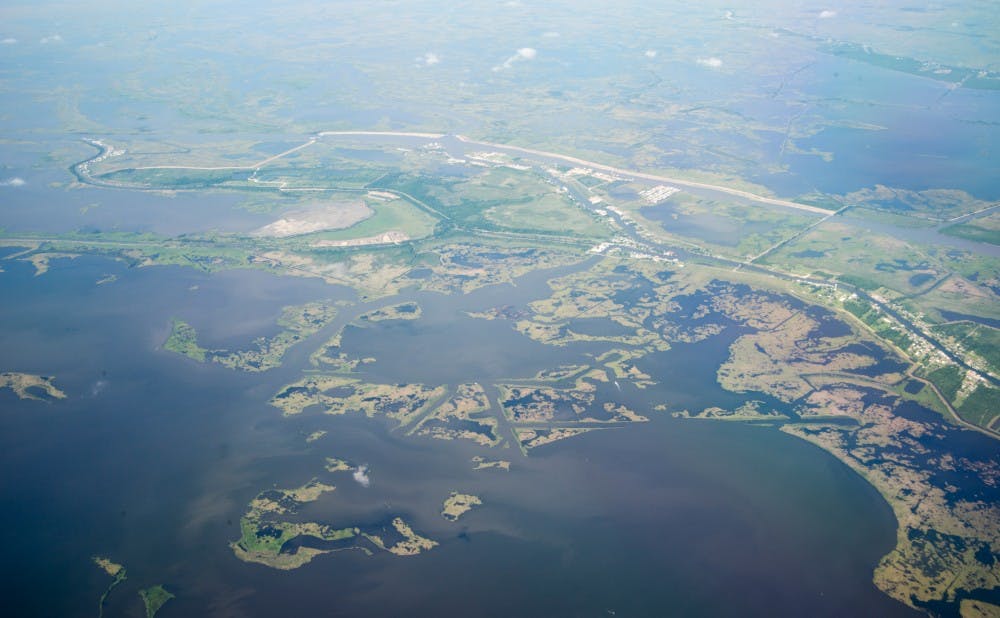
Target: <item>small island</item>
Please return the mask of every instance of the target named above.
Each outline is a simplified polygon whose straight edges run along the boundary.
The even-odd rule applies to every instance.
[[[314,522],[293,522],[281,520],[279,516],[296,514],[302,504],[315,501],[323,494],[336,489],[314,479],[301,487],[290,489],[275,489],[262,492],[250,503],[248,512],[240,519],[241,538],[230,544],[236,557],[244,561],[257,563],[281,570],[291,570],[309,562],[316,556],[329,551],[304,546],[296,547],[289,551],[282,551],[287,542],[302,536],[313,537],[327,542],[353,538],[359,531],[352,527],[340,529]]]
[[[140,590],[139,594],[143,601],[145,608],[147,618],[153,618],[163,605],[171,599],[175,598],[175,595],[166,590],[162,585],[156,585],[154,586]]]
[[[482,504],[481,499],[477,496],[469,494],[464,494],[456,492],[452,492],[450,496],[445,500],[441,514],[445,519],[452,522],[456,521],[464,514],[474,507]]]
[[[395,517],[392,522],[393,528],[402,538],[393,545],[387,546],[381,537],[373,534],[362,535],[379,548],[398,556],[410,556],[419,554],[438,546],[437,542],[419,535],[400,517]]]
[[[492,468],[500,469],[506,471],[510,471],[511,462],[506,460],[488,460],[481,456],[474,456],[471,461],[475,464],[473,468],[475,470],[491,469]]]
[[[98,617],[103,616],[103,611],[106,600],[109,595],[114,588],[127,579],[127,572],[123,565],[113,562],[109,558],[95,555],[92,559],[95,564],[106,573],[114,578],[111,583],[101,596],[99,600],[99,608]]]
[[[326,458],[326,463],[325,467],[327,471],[332,472],[349,471],[355,468],[350,463],[342,459],[330,457]]]
[[[188,357],[199,362],[205,361],[208,350],[198,345],[198,335],[196,329],[185,321],[176,318],[172,320],[171,328],[171,332],[163,346],[166,350],[174,352]]]
[[[164,344],[164,349],[186,356],[199,362],[213,361],[231,369],[249,372],[261,372],[281,366],[285,353],[294,345],[328,325],[336,317],[337,309],[332,302],[313,302],[302,305],[284,307],[276,323],[283,329],[272,337],[256,337],[250,346],[241,350],[209,349],[199,346],[197,330],[185,321],[176,318],[172,320],[170,334]]]
[[[415,320],[421,317],[422,310],[419,304],[415,302],[405,302],[380,308],[361,314],[357,319],[358,323],[371,323],[392,320]]]
[[[327,434],[327,431],[323,430],[318,430],[309,434],[306,439],[306,442],[309,443],[315,442]]]
[[[6,372],[0,374],[0,388],[10,388],[20,399],[31,400],[60,399],[66,398],[66,394],[52,384],[55,378],[24,373]]]

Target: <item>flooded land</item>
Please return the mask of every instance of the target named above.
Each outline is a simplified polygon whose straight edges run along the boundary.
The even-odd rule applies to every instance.
[[[17,616],[677,616],[995,616],[1000,610],[1000,255],[996,175],[1000,78],[989,60],[992,13],[978,6],[833,8],[627,5],[587,8],[519,3],[441,13],[440,7],[399,5],[391,19],[369,6],[266,8],[252,2],[237,11],[192,6],[181,30],[162,9],[137,7],[109,29],[103,6],[7,9],[0,179],[0,447],[5,607]]]

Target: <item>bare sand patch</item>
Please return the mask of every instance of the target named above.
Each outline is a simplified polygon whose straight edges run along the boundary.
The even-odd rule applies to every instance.
[[[408,241],[410,236],[400,231],[395,230],[391,230],[380,234],[362,238],[343,240],[321,240],[312,244],[313,247],[346,247],[370,245],[385,244],[393,244]]]
[[[277,237],[281,238],[349,227],[372,216],[374,212],[362,201],[351,202],[315,203],[304,208],[288,214],[284,217],[252,232],[253,236],[268,237]]]

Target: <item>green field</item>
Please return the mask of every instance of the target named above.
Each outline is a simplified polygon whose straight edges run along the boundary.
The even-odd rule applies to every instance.
[[[963,381],[964,375],[961,369],[953,365],[947,365],[933,371],[927,375],[927,379],[934,383],[946,399],[950,402],[954,401],[961,386]]]
[[[567,235],[601,239],[610,235],[610,231],[593,216],[556,191],[554,187],[531,172],[502,168],[492,168],[469,178],[458,180],[419,175],[405,174],[388,175],[373,186],[404,192],[440,213],[456,225],[469,229]]]
[[[992,427],[995,421],[1000,414],[1000,390],[984,385],[980,385],[973,391],[959,407],[959,411],[963,418],[983,427]]]
[[[963,224],[946,228],[942,231],[946,234],[975,241],[988,243],[996,245],[1000,245],[1000,230],[996,229],[992,229],[972,224]]]
[[[309,235],[307,240],[346,240],[371,237],[391,231],[401,231],[411,239],[424,238],[433,234],[437,219],[406,200],[400,199],[389,201],[382,201],[368,198],[365,203],[374,211],[374,215],[346,229],[325,232]]]
[[[608,236],[608,228],[592,215],[562,196],[550,193],[538,197],[528,202],[517,202],[498,205],[490,208],[485,213],[485,219],[500,228],[533,232],[546,232],[587,237],[600,238]]]
[[[915,294],[926,290],[947,273],[940,256],[924,247],[919,247],[900,239],[866,229],[862,226],[832,218],[766,257],[765,263],[799,273],[809,273],[821,271],[839,276],[843,281],[867,290],[886,288],[901,294]]]

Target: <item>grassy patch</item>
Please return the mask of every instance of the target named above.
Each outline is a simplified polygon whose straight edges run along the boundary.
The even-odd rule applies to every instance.
[[[957,237],[975,241],[988,243],[996,245],[1000,245],[1000,230],[986,228],[971,224],[962,224],[948,227],[942,230],[942,233]]]
[[[162,585],[156,585],[139,591],[139,594],[143,601],[145,608],[147,618],[153,618],[162,606],[171,599],[175,598],[175,595],[166,590]]]
[[[202,189],[214,187],[219,187],[229,184],[245,185],[250,174],[249,170],[214,170],[152,168],[148,169],[126,169],[110,172],[97,177],[102,181],[124,183],[166,190],[179,190]]]
[[[309,236],[310,241],[318,239],[327,240],[344,240],[374,236],[390,231],[401,231],[411,239],[423,238],[432,235],[437,222],[435,218],[419,209],[408,201],[400,199],[389,201],[366,200],[367,205],[374,211],[374,215],[348,228]]]
[[[465,228],[493,231],[510,231],[595,237],[606,237],[610,232],[592,216],[575,205],[551,185],[530,172],[503,168],[493,168],[470,178],[454,180],[416,174],[390,174],[372,185],[403,192],[444,215],[456,224]]]
[[[207,350],[199,346],[197,342],[197,332],[193,326],[179,319],[174,318],[172,322],[172,329],[170,334],[164,345],[164,349],[186,356],[200,362],[206,361]]]
[[[498,227],[533,232],[546,232],[598,238],[608,236],[608,228],[602,224],[594,217],[577,206],[561,195],[550,193],[529,201],[496,205],[485,212],[485,219]]]
[[[981,384],[969,395],[957,410],[963,418],[970,422],[983,427],[988,427],[1000,413],[1000,390]]]
[[[766,257],[765,262],[793,272],[812,272],[821,271],[837,275],[841,280],[867,291],[881,287],[894,290],[900,294],[912,295],[926,290],[948,273],[949,268],[943,261],[943,255],[935,249],[902,240],[898,238],[866,229],[862,224],[856,224],[837,218],[827,221]]]
[[[948,365],[943,367],[939,368],[928,374],[927,379],[934,383],[946,399],[950,402],[954,401],[962,384],[964,376],[962,370],[956,366],[952,365]]]

